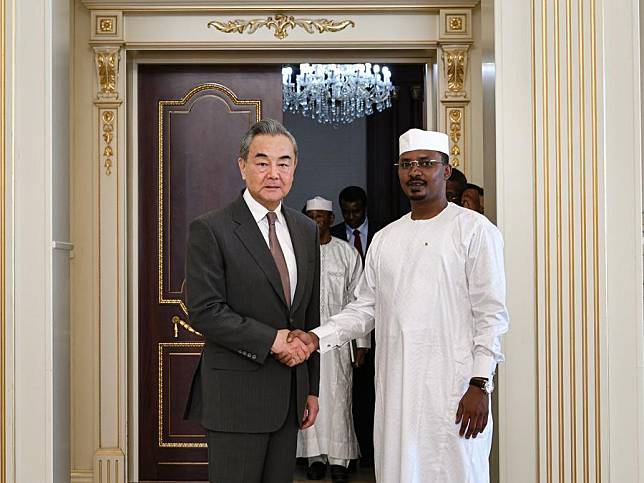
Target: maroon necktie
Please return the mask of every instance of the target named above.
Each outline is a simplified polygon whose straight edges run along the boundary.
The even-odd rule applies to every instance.
[[[364,257],[361,240],[360,233],[361,232],[357,229],[356,228],[353,232],[354,238],[354,246],[358,251],[360,255],[362,261],[364,262]]]
[[[269,225],[269,247],[275,261],[280,277],[283,288],[287,306],[290,307],[291,301],[290,281],[288,269],[283,252],[276,235],[275,224],[277,217],[276,213],[272,211],[268,211],[266,215]]]

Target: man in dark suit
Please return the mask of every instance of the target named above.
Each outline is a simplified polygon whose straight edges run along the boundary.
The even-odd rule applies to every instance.
[[[223,209],[206,213],[192,222],[189,231],[186,267],[186,298],[191,325],[205,336],[205,346],[191,386],[186,416],[200,421],[207,433],[209,470],[209,481],[219,483],[284,483],[292,481],[298,429],[313,425],[318,412],[319,354],[315,353],[308,358],[303,344],[294,344],[286,340],[290,330],[300,328],[307,331],[319,325],[319,245],[316,225],[304,215],[282,205],[282,200],[290,191],[297,162],[297,145],[292,135],[276,120],[264,120],[254,124],[241,141],[239,168],[247,187],[243,195]],[[292,368],[280,362],[292,359],[300,364]]]
[[[363,260],[366,254],[367,249],[375,233],[379,230],[380,226],[367,218],[367,196],[365,191],[361,187],[355,186],[348,186],[341,191],[339,195],[339,203],[344,221],[331,227],[331,235],[346,241],[356,247],[360,253]]]
[[[373,421],[375,402],[374,373],[375,375],[373,350],[355,348],[355,368],[353,378],[353,410],[354,424],[361,452],[361,464],[368,466],[373,465]],[[339,201],[344,221],[331,227],[331,235],[344,240],[356,247],[364,261],[368,247],[374,235],[380,228],[378,224],[367,218],[367,195],[363,188],[356,186],[348,186],[339,193]],[[372,348],[375,347],[375,340],[372,334]]]

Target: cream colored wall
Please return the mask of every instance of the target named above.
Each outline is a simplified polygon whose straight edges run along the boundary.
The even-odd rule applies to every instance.
[[[640,93],[638,23],[638,1],[607,2],[591,1],[496,2],[498,221],[505,238],[509,309],[513,323],[505,342],[507,363],[500,369],[501,481],[594,481],[631,482],[642,481],[642,323]],[[576,41],[568,51],[567,34]]]
[[[7,286],[7,310],[5,319],[6,345],[0,349],[7,365],[5,393],[7,404],[6,460],[7,472],[0,480],[23,482],[61,482],[69,480],[68,451],[69,434],[68,413],[69,408],[68,269],[70,249],[67,227],[69,212],[67,181],[69,170],[69,57],[68,3],[63,2],[26,1],[5,3],[7,22],[4,29],[7,50],[3,54],[7,69],[5,89],[7,108],[5,112],[6,145],[7,212],[7,271],[5,275]]]
[[[72,385],[71,408],[71,461],[72,481],[79,483],[93,481],[93,459],[97,441],[96,426],[97,402],[95,397],[97,382],[95,372],[97,363],[95,345],[96,338],[95,323],[98,316],[97,285],[98,274],[96,264],[98,247],[95,238],[97,223],[96,214],[98,210],[95,193],[97,188],[97,167],[93,160],[92,143],[93,133],[92,103],[94,80],[94,68],[92,52],[89,45],[90,16],[88,10],[77,0],[74,10],[73,47],[74,70],[71,99],[73,107],[73,147],[71,191],[71,231],[75,246],[75,255],[72,264],[72,299],[71,316],[72,334],[71,377]]]

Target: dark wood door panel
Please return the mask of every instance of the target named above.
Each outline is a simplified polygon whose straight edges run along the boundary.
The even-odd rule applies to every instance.
[[[203,212],[224,206],[239,194],[243,186],[237,165],[240,136],[257,120],[264,117],[282,119],[280,66],[140,65],[138,70],[139,220],[139,432],[140,480],[207,480],[206,451],[203,429],[196,423],[182,420],[182,416],[189,385],[201,351],[202,339],[191,329],[182,299],[184,276],[184,255],[188,222]]]

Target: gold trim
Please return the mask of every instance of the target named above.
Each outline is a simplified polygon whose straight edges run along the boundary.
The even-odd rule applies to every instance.
[[[274,36],[281,40],[285,39],[288,35],[287,29],[303,28],[309,34],[329,32],[338,32],[343,30],[348,27],[355,27],[355,22],[351,20],[346,20],[338,21],[326,19],[297,19],[293,16],[289,16],[281,14],[277,14],[274,18],[270,16],[265,19],[253,19],[248,21],[236,19],[223,22],[215,20],[208,23],[206,26],[215,28],[220,31],[226,33],[244,33],[253,34],[260,28],[264,27],[275,31]]]
[[[207,460],[206,462],[158,462],[158,464],[163,465],[208,465],[208,464]]]
[[[410,3],[404,4],[365,5],[361,4],[322,4],[316,5],[298,4],[288,5],[288,10],[302,12],[331,12],[335,13],[386,12],[437,12],[441,9],[466,8],[474,8],[479,2],[470,2],[450,3],[427,5]],[[259,6],[235,4],[231,5],[207,6],[185,5],[169,5],[165,6],[153,5],[148,6],[138,5],[118,5],[119,10],[130,13],[186,13],[205,13],[232,12],[259,13],[279,11],[285,9],[285,4],[279,4]],[[113,8],[115,4],[107,2],[91,5],[84,2],[86,7],[90,10],[103,10],[107,8]]]
[[[541,34],[542,47],[542,87],[543,157],[543,173],[544,233],[544,281],[545,339],[546,391],[546,467],[547,475],[546,479],[547,483],[552,483],[552,434],[553,430],[552,421],[552,386],[551,382],[552,365],[551,328],[552,322],[550,314],[551,307],[550,290],[550,231],[549,180],[549,129],[548,120],[549,114],[548,103],[549,99],[548,88],[547,30],[547,0],[542,0]],[[536,266],[537,274],[539,269]]]
[[[5,177],[6,165],[5,151],[6,147],[5,138],[5,130],[6,108],[5,103],[6,91],[5,66],[6,58],[5,54],[6,46],[5,40],[6,2],[2,0],[0,7],[0,483],[6,483],[7,472],[6,455],[7,450],[6,441],[7,434],[6,419],[6,388],[5,367],[6,349],[6,314],[5,299],[6,295],[5,274],[6,267],[5,262],[6,251],[5,224],[6,220],[5,213],[6,181]]]
[[[572,9],[571,0],[566,0],[566,53],[567,75],[567,110],[568,180],[568,270],[569,326],[570,350],[569,354],[570,376],[570,405],[571,481],[577,483],[577,392],[576,387],[577,383],[576,370],[576,326],[577,322],[575,277],[576,269],[575,259],[576,255],[575,244],[575,217],[573,176],[574,172],[573,131],[573,93],[572,70],[573,66],[572,43]]]
[[[555,52],[554,67],[555,115],[555,204],[556,270],[556,328],[557,340],[556,344],[557,352],[557,395],[558,455],[558,481],[564,482],[565,457],[564,426],[565,415],[564,410],[564,370],[563,366],[564,352],[563,323],[562,258],[562,217],[561,188],[562,171],[561,140],[561,112],[560,75],[560,16],[559,11],[560,7],[559,0],[554,0],[553,10],[554,16],[554,48]]]
[[[169,442],[165,442],[163,438],[163,399],[164,393],[163,370],[163,352],[166,347],[170,347],[203,348],[204,342],[159,342],[158,345],[158,447],[189,448],[202,448],[207,447],[207,443]]]
[[[595,477],[596,483],[600,483],[602,479],[601,442],[601,367],[600,362],[601,354],[600,337],[601,333],[600,318],[599,242],[598,167],[597,146],[598,142],[597,133],[597,64],[596,41],[596,7],[595,0],[590,0],[590,22],[591,58],[591,111],[592,119],[591,130],[593,213],[593,273],[594,305],[594,351],[595,427]]]
[[[187,317],[187,308],[182,300],[178,299],[164,299],[163,254],[164,247],[163,216],[163,209],[164,205],[163,201],[164,193],[163,183],[164,175],[164,163],[163,159],[164,149],[164,118],[163,114],[165,106],[184,106],[196,94],[202,91],[210,89],[222,92],[228,96],[236,106],[242,106],[246,105],[255,106],[255,120],[258,121],[262,119],[262,100],[240,100],[234,92],[226,86],[216,83],[206,83],[193,88],[181,99],[160,100],[158,104],[158,193],[158,285],[158,303],[163,304],[178,305]]]
[[[581,309],[582,349],[582,392],[585,396],[589,390],[588,319],[587,307],[588,303],[587,240],[586,226],[587,228],[586,177],[587,170],[586,157],[586,85],[584,73],[585,63],[585,50],[583,21],[584,17],[584,0],[578,0],[578,34],[579,56],[578,66],[579,84],[579,102],[580,108],[579,125],[580,147],[580,158],[579,167],[580,171],[581,233],[581,295],[582,305]],[[589,421],[589,409],[587,403],[582,405],[583,437],[583,483],[589,483],[589,436],[590,432]]]

